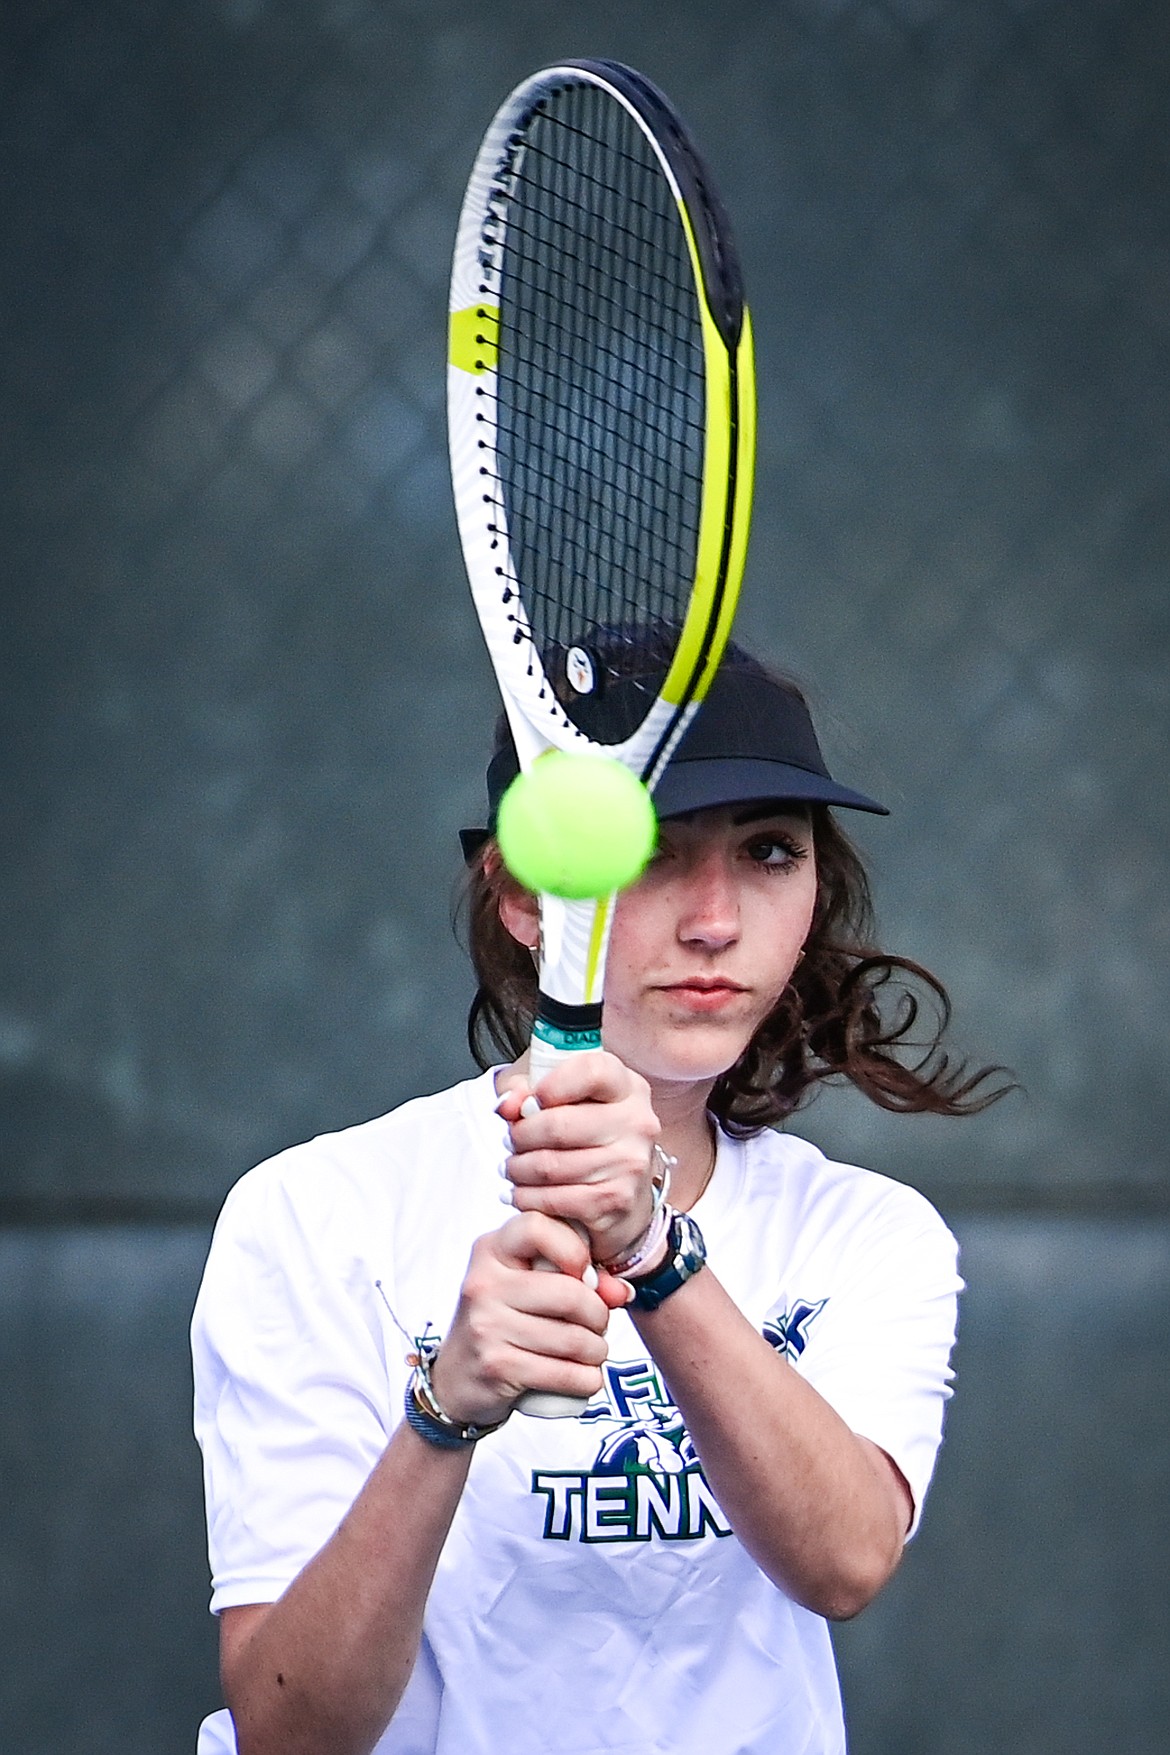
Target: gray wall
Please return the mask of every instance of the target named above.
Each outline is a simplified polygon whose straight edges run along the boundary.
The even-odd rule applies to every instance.
[[[804,1123],[825,1148],[916,1182],[956,1226],[970,1284],[949,1438],[924,1531],[886,1597],[839,1637],[856,1755],[1089,1754],[1170,1748],[1167,1557],[1168,1125],[1161,1022],[1167,1011],[1168,174],[1165,107],[1170,16],[1158,0],[910,0],[487,7],[467,0],[328,5],[260,0],[10,0],[1,19],[0,508],[5,536],[0,686],[6,797],[0,971],[0,1480],[1,1721],[23,1755],[178,1753],[216,1694],[184,1332],[215,1208],[235,1176],[265,1153],[462,1075],[466,971],[448,925],[458,825],[477,819],[492,687],[467,602],[445,474],[442,364],[447,259],[464,176],[490,110],[518,77],[561,54],[611,54],[640,66],[673,94],[711,157],[740,236],[761,358],[761,456],[743,628],[809,684],[835,766],[895,806],[892,820],[863,826],[887,941],[938,968],[954,992],[957,1049],[1011,1063],[1027,1092],[969,1124],[893,1120],[831,1093]]]

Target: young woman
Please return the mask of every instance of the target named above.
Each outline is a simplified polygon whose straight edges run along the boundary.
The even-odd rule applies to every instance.
[[[214,1592],[227,1707],[202,1727],[200,1755],[238,1748],[241,1755],[550,1755],[834,1755],[845,1741],[827,1621],[858,1613],[890,1577],[920,1513],[941,1433],[959,1282],[954,1241],[927,1201],[904,1185],[827,1159],[778,1127],[823,1077],[845,1077],[886,1108],[960,1114],[996,1095],[933,1047],[908,1064],[899,1051],[917,1015],[911,985],[947,999],[928,972],[872,947],[864,871],[829,811],[882,808],[828,776],[802,696],[736,651],[659,786],[660,842],[654,861],[617,906],[605,986],[604,1049],[567,1060],[530,1092],[524,1049],[534,1007],[538,904],[506,875],[490,834],[469,832],[471,947],[480,983],[469,1024],[483,1076],[369,1123],[295,1148],[246,1175],[224,1205],[195,1315],[196,1427],[204,1451]],[[513,1411],[531,1388],[592,1398],[580,1418],[542,1421]],[[505,743],[488,772],[492,810],[516,763]]]

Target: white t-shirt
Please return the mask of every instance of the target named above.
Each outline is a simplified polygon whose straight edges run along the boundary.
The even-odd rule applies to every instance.
[[[578,1420],[513,1418],[478,1446],[427,1604],[422,1648],[408,1690],[376,1753],[380,1755],[645,1755],[840,1755],[845,1737],[828,1626],[773,1585],[741,1547],[707,1484],[663,1382],[625,1311],[611,1315],[605,1387]],[[507,1151],[491,1073],[365,1124],[291,1149],[247,1174],[228,1197],[215,1234],[193,1322],[197,1433],[204,1455],[214,1609],[275,1600],[331,1536],[400,1422],[409,1347],[390,1312],[412,1338],[450,1322],[473,1240],[504,1222],[497,1171]],[[709,1265],[741,1309],[853,1428],[891,1455],[909,1483],[918,1517],[940,1439],[959,1289],[955,1242],[930,1204],[912,1189],[864,1170],[832,1163],[806,1141],[769,1132],[743,1143],[721,1135],[714,1177],[694,1211],[707,1243]],[[228,1715],[218,1713],[202,1730],[199,1755],[234,1749]]]

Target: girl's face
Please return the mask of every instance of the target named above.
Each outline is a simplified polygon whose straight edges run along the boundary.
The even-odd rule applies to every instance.
[[[752,804],[713,808],[662,823],[657,853],[639,882],[620,897],[615,913],[605,981],[603,1034],[605,1046],[654,1084],[711,1083],[736,1061],[789,982],[812,923],[817,887],[812,831],[808,816],[797,807]]]

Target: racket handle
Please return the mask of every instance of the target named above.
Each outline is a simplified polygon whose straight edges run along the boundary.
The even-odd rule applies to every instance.
[[[538,999],[538,1015],[529,1044],[529,1084],[535,1086],[557,1065],[581,1052],[601,1047],[601,1006],[556,1007],[557,1019],[551,1023],[541,1013],[554,1010],[554,1003],[541,994]]]
[[[587,1406],[590,1399],[534,1390],[529,1390],[516,1403],[516,1411],[530,1417],[546,1419],[579,1417]]]
[[[546,1391],[531,1390],[524,1393],[516,1404],[517,1411],[538,1418],[574,1418],[580,1415],[588,1404],[588,1398],[577,1397]],[[546,1056],[547,1064],[542,1064],[538,1071],[533,1065],[538,1045],[534,1038],[530,1063],[530,1077],[536,1082],[564,1052],[551,1049]],[[593,1290],[599,1281],[596,1270],[590,1262],[582,1276],[583,1282]],[[553,1272],[561,1271],[554,1264],[539,1257],[533,1266],[540,1271]],[[530,1115],[540,1108],[534,1095],[525,1100],[521,1113]],[[588,1236],[583,1227],[570,1220],[560,1220],[566,1225],[588,1242]]]

